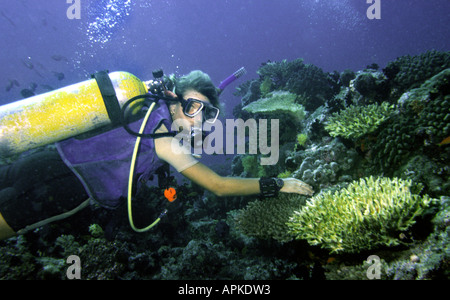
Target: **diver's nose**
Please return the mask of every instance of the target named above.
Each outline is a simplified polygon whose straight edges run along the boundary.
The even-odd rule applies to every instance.
[[[200,128],[202,127],[203,119],[203,111],[201,112],[194,117],[194,127],[200,127]]]

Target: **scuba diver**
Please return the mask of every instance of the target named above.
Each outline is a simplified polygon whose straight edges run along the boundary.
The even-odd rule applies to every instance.
[[[153,103],[148,119],[143,126],[142,118],[130,121],[129,125],[117,127],[102,133],[84,138],[74,137],[57,142],[56,147],[45,147],[8,165],[0,166],[0,240],[22,234],[54,221],[64,219],[76,213],[94,202],[105,208],[112,209],[119,207],[128,198],[130,223],[135,231],[143,232],[155,225],[165,213],[146,229],[138,229],[133,225],[131,213],[131,194],[136,191],[133,182],[137,183],[137,188],[155,175],[166,173],[169,165],[188,179],[219,197],[257,195],[268,197],[276,196],[279,192],[312,195],[313,191],[309,185],[295,178],[280,179],[276,178],[234,178],[221,176],[200,162],[191,154],[173,147],[185,147],[178,141],[174,141],[176,133],[172,131],[172,122],[180,120],[193,131],[200,121],[215,122],[219,114],[219,97],[221,89],[215,86],[208,75],[201,71],[193,71],[187,75],[179,77],[165,76],[162,84],[155,90],[148,88],[148,94],[159,93],[160,97],[153,97]],[[139,156],[135,155],[139,148]],[[139,145],[135,139],[140,139]]]

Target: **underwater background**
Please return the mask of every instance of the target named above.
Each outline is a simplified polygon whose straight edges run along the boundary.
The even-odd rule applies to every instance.
[[[201,160],[221,175],[247,177],[295,177],[313,186],[316,193],[313,198],[282,194],[279,198],[262,200],[257,197],[219,198],[179,177],[178,200],[169,206],[168,214],[155,229],[145,234],[134,233],[129,226],[125,206],[113,211],[91,207],[66,220],[51,224],[19,237],[0,242],[0,279],[66,279],[67,257],[77,255],[81,259],[83,279],[369,279],[375,262],[382,279],[449,279],[450,169],[449,165],[450,109],[450,3],[445,0],[380,0],[380,19],[369,19],[367,13],[371,5],[364,0],[211,1],[205,0],[162,1],[126,0],[81,0],[81,19],[68,19],[69,4],[63,0],[17,0],[0,3],[0,33],[1,41],[0,105],[9,103],[85,80],[98,70],[127,71],[144,80],[152,79],[152,70],[162,68],[168,74],[183,75],[196,68],[207,72],[216,84],[244,65],[248,74],[223,93],[224,112],[221,119],[280,118],[280,160],[276,166],[260,166],[260,155],[224,155],[206,156]],[[154,220],[166,206],[160,189],[149,183],[135,200],[136,223],[143,226]]]

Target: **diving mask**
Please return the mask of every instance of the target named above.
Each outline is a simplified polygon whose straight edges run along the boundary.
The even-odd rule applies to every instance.
[[[202,113],[202,121],[209,123],[214,123],[217,119],[219,115],[220,110],[207,102],[192,98],[187,99],[181,102],[183,109],[184,114],[189,117],[193,118]]]

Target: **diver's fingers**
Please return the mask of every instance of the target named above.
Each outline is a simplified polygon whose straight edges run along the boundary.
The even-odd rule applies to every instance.
[[[288,193],[296,193],[306,195],[311,195],[315,194],[311,186],[295,178],[286,178],[288,179],[284,179],[285,184],[284,186],[281,190],[281,192]]]
[[[171,91],[167,90],[164,91],[165,96],[166,96],[174,98],[178,98],[178,96],[176,94]]]
[[[309,185],[301,181],[300,180],[298,184],[299,186],[299,191],[301,191],[301,194],[308,195],[312,196],[314,193],[313,188]]]

